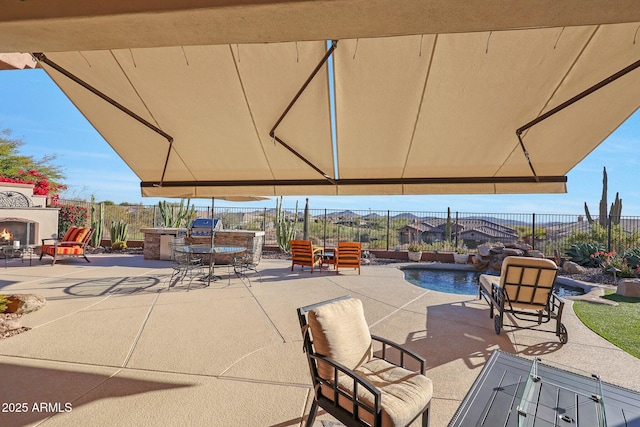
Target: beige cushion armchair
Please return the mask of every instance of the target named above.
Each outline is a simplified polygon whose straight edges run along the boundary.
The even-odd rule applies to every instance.
[[[378,427],[405,426],[422,417],[422,427],[428,426],[430,402],[433,394],[433,382],[424,375],[425,359],[413,352],[393,342],[370,334],[365,318],[361,300],[349,297],[345,297],[297,309],[314,389],[314,401],[305,425],[309,427],[313,424],[318,407],[322,408],[347,426],[369,426]],[[382,349],[374,354],[374,345]],[[409,368],[410,363],[416,367],[415,371]]]

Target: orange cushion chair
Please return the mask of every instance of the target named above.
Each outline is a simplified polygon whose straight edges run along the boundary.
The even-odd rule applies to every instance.
[[[55,239],[42,239],[40,261],[45,254],[53,257],[52,265],[54,266],[59,256],[82,256],[88,262],[90,262],[85,253],[86,248],[94,230],[90,228],[72,226],[67,231],[61,240]],[[46,244],[44,243],[49,240],[53,240],[53,244]]]
[[[291,271],[293,271],[294,265],[308,266],[311,267],[311,273],[313,273],[314,266],[322,264],[322,259],[323,249],[313,246],[311,241],[299,240],[291,240],[290,243],[292,259],[292,264]]]
[[[350,268],[357,269],[360,275],[361,261],[361,255],[362,251],[360,242],[339,242],[335,252],[335,264],[336,274],[338,274],[340,268]]]

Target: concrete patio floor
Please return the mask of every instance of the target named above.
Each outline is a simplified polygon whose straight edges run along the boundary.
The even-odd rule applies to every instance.
[[[49,262],[33,260],[33,267],[14,259],[0,273],[0,293],[38,293],[47,299],[46,307],[22,317],[21,323],[33,329],[0,342],[0,426],[302,426],[311,402],[310,380],[295,308],[346,294],[362,299],[372,332],[404,344],[427,358],[427,375],[434,380],[431,427],[446,426],[493,350],[498,349],[529,358],[539,355],[544,363],[584,373],[599,373],[604,381],[635,389],[640,387],[640,360],[613,346],[583,326],[568,303],[564,321],[569,333],[569,343],[562,346],[553,334],[523,330],[495,335],[487,304],[471,296],[447,294],[419,288],[405,281],[398,265],[364,266],[360,275],[350,270],[313,272],[297,266],[293,274],[287,261],[263,259],[260,265],[262,282],[252,276],[251,286],[234,276],[228,286],[226,268],[216,269],[225,279],[205,287],[195,281],[188,293],[185,285],[166,290],[171,270],[169,261],[153,261],[130,255],[94,255],[90,264],[81,259],[61,260],[52,268]],[[321,411],[314,426],[333,419]]]

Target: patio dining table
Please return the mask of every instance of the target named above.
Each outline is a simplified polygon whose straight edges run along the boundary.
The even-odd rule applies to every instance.
[[[246,251],[246,247],[226,245],[216,245],[212,246],[208,244],[193,244],[189,245],[181,245],[176,247],[175,250],[179,252],[188,254],[190,258],[196,255],[202,255],[209,254],[209,272],[202,280],[206,280],[208,285],[213,281],[221,280],[221,277],[214,274],[214,263],[215,265],[214,256],[216,254],[238,254]]]

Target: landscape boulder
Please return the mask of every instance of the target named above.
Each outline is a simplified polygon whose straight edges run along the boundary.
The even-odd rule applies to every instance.
[[[570,261],[565,261],[562,267],[564,271],[570,274],[582,274],[586,273],[586,269],[583,267],[574,262]]]
[[[479,245],[477,248],[478,255],[480,255],[480,257],[486,257],[490,256],[491,245],[487,244],[481,244],[483,245]]]
[[[537,258],[545,258],[545,254],[540,251],[531,249],[526,252],[526,256]]]
[[[621,279],[618,283],[616,293],[623,296],[629,297],[640,298],[640,279]]]
[[[504,248],[502,252],[505,256],[522,256],[524,255],[524,251],[520,249],[514,248]]]

